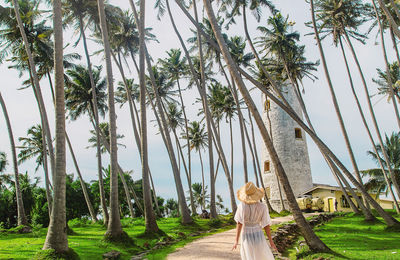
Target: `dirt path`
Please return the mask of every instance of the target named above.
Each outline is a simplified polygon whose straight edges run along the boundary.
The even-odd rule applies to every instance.
[[[175,252],[168,255],[167,260],[187,260],[191,259],[204,260],[240,260],[240,254],[239,249],[233,251],[231,250],[234,242],[236,233],[235,229],[208,236],[194,241],[186,245],[182,248],[177,249]],[[286,216],[272,219],[272,224],[274,225],[293,220],[293,216]],[[309,213],[304,215],[307,217],[318,214],[319,213]]]

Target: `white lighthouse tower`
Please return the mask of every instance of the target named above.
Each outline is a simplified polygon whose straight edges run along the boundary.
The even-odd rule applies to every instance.
[[[263,94],[263,119],[266,127],[272,138],[273,143],[278,155],[287,175],[295,196],[299,195],[303,192],[313,187],[309,157],[307,146],[305,133],[293,119],[277,105]],[[273,208],[278,211],[282,210],[281,197],[282,196],[286,209],[289,209],[283,189],[279,189],[278,180],[270,156],[264,144],[262,150],[263,165],[262,169],[263,177],[263,181],[270,194],[270,202]],[[300,105],[297,99],[292,86],[285,83],[280,89],[288,102],[299,115],[303,118]]]

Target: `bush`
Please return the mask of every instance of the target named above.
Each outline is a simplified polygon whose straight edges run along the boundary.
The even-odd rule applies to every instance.
[[[91,221],[89,219],[85,218],[75,218],[68,221],[68,226],[72,228],[82,227],[86,227],[91,224]]]
[[[208,224],[211,228],[220,228],[222,225],[222,220],[218,218],[214,219],[211,219]]]
[[[124,218],[122,219],[121,220],[121,224],[123,228],[125,228],[130,227],[134,225],[135,220],[131,218]]]

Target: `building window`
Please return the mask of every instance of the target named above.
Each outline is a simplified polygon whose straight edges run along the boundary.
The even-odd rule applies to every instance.
[[[270,161],[265,161],[264,164],[264,172],[270,172],[271,168],[270,170]]]
[[[266,100],[264,103],[264,111],[269,111],[270,109],[270,101],[271,100],[267,99]]]
[[[302,139],[302,132],[300,128],[295,128],[295,138],[298,139]]]
[[[342,195],[341,198],[341,207],[344,208],[350,208],[350,206],[344,195]],[[351,200],[351,198],[353,197],[349,196]]]

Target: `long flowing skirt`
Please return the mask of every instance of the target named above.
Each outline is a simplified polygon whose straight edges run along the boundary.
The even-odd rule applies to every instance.
[[[259,225],[255,226],[244,226],[242,231],[241,242],[241,246],[240,251],[242,260],[273,260],[274,258],[270,247],[267,242],[263,231]]]

